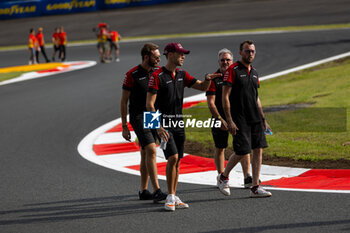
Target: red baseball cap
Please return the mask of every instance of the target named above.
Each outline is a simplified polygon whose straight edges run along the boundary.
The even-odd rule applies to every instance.
[[[191,53],[190,52],[189,50],[185,50],[180,43],[169,43],[169,45],[168,43],[164,49],[164,53],[162,54],[166,55],[170,52],[177,52],[187,54]]]
[[[107,24],[105,23],[99,23],[98,26],[99,28],[103,27],[107,27]]]

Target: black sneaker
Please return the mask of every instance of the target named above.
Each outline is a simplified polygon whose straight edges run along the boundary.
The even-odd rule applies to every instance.
[[[252,176],[248,175],[247,178],[244,179],[244,188],[246,188],[246,189],[251,187],[252,185]],[[259,183],[260,185],[261,181],[259,178]]]
[[[153,194],[153,202],[156,203],[157,203],[166,199],[167,198],[167,194],[162,192],[161,189],[156,190]]]
[[[141,192],[139,190],[139,199],[142,200],[151,200],[153,199],[153,195],[146,189]]]
[[[244,179],[244,188],[250,188],[252,185],[252,178],[253,177],[249,176],[248,177]]]

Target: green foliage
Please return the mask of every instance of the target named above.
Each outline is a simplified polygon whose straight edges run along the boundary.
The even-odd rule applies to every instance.
[[[0,82],[14,78],[18,77],[24,72],[12,72],[8,73],[0,73]]]

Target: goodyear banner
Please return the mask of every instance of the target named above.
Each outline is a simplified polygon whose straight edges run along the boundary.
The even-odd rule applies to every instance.
[[[136,6],[150,5],[168,3],[173,2],[177,2],[190,1],[192,0],[11,0],[13,1],[0,0],[0,19],[9,19],[16,18],[33,17],[37,16],[58,14],[77,13],[82,12],[103,10],[108,9],[112,9]]]
[[[98,10],[96,0],[45,0],[47,1],[42,1],[42,7],[43,5],[42,11],[43,15],[59,14],[74,13],[91,11],[95,11]]]
[[[190,1],[188,0],[102,0],[102,3],[100,3],[100,8],[103,9],[121,8],[125,7],[136,6],[150,5],[168,3],[173,2],[177,2]]]
[[[14,18],[29,17],[40,16],[41,14],[41,0],[36,0],[38,1],[0,1],[0,19],[7,19]]]

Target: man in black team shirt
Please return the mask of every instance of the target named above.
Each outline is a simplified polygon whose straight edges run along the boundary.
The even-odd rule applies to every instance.
[[[207,74],[204,81],[200,81],[191,76],[185,71],[177,68],[178,66],[182,66],[185,58],[185,54],[189,54],[190,50],[186,50],[178,43],[169,43],[164,50],[164,54],[167,58],[167,64],[153,73],[149,81],[149,87],[146,105],[148,110],[151,111],[159,110],[162,114],[162,118],[178,124],[182,119],[183,121],[182,114],[184,91],[184,87],[191,87],[198,90],[205,91],[207,90],[210,84],[210,80],[221,75],[222,74]],[[184,128],[178,125],[165,129],[162,127],[157,130],[159,137],[168,142],[165,150],[163,150],[167,161],[166,174],[168,190],[168,194],[165,205],[166,210],[174,211],[177,208],[189,208],[188,204],[182,202],[178,196],[176,196],[176,190],[178,181],[180,160],[183,156],[184,151],[185,133]]]
[[[157,176],[156,155],[156,143],[155,145],[156,132],[153,130],[143,128],[143,112],[146,111],[146,100],[149,78],[152,73],[159,68],[160,57],[160,53],[158,49],[158,46],[152,43],[146,43],[141,50],[142,63],[127,72],[124,80],[121,101],[121,112],[122,126],[123,130],[122,134],[125,139],[129,141],[131,137],[130,132],[127,126],[127,104],[130,99],[129,109],[130,117],[130,122],[136,134],[141,145],[141,160],[140,164],[141,184],[139,195],[140,200],[148,200],[153,199],[155,202],[165,200],[167,195],[160,190]],[[150,193],[147,188],[148,186],[149,176],[153,187],[153,194]]]
[[[259,179],[262,160],[262,150],[267,147],[266,138],[264,132],[269,126],[264,116],[261,102],[258,96],[259,81],[257,71],[251,65],[255,57],[256,52],[254,43],[248,40],[240,43],[240,51],[241,59],[229,67],[225,73],[224,77],[223,96],[223,106],[227,122],[228,130],[233,136],[233,146],[235,153],[231,155],[223,173],[218,175],[219,184],[219,188],[222,193],[226,195],[230,195],[230,189],[228,183],[228,176],[233,167],[245,156],[253,150],[252,159],[252,185],[250,193],[250,197],[270,197],[272,194],[259,186]]]
[[[225,163],[225,149],[228,145],[228,135],[226,119],[222,105],[222,96],[223,76],[213,79],[209,88],[206,93],[208,106],[213,118],[221,121],[221,128],[212,127],[212,132],[213,138],[215,145],[215,156],[214,154],[215,164],[219,175],[224,171]],[[227,69],[233,64],[233,56],[231,51],[225,48],[218,51],[218,58],[219,68],[216,73],[224,74]],[[244,155],[241,160],[241,164],[244,177],[244,187],[249,188],[252,184],[252,178],[250,174],[250,155]],[[219,186],[219,180],[217,180],[217,186]]]

